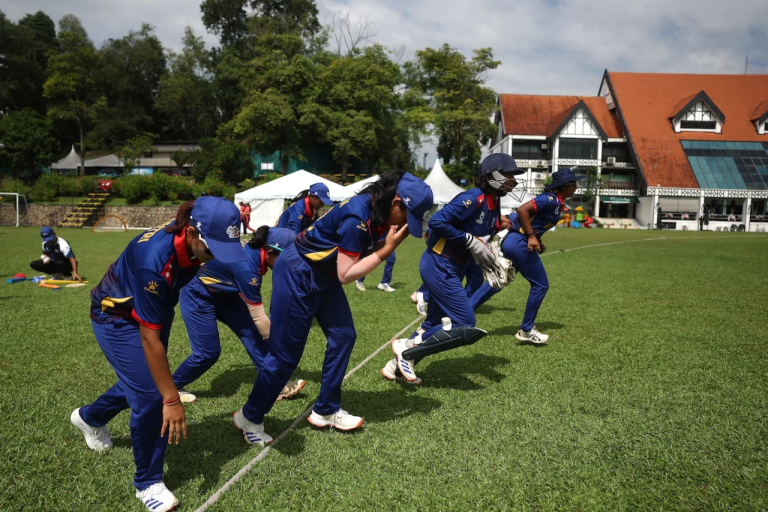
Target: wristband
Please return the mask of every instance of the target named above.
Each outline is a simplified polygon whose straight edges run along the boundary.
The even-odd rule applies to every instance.
[[[532,233],[527,234],[523,235],[527,237],[525,238],[530,238],[530,237],[535,235],[536,234],[532,232]]]
[[[173,399],[167,400],[163,400],[163,405],[166,406],[171,406],[175,405],[180,402],[180,395],[176,394],[178,395]]]

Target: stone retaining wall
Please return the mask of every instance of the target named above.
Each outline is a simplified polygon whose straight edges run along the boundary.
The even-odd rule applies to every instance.
[[[143,228],[157,226],[175,218],[178,206],[109,206],[105,207],[106,215],[115,215],[121,218],[129,228]],[[29,222],[25,206],[20,204],[20,225],[45,226],[58,226],[72,209],[72,205],[47,205],[29,204]],[[14,226],[16,222],[15,204],[1,204],[0,209],[0,225],[7,226]]]

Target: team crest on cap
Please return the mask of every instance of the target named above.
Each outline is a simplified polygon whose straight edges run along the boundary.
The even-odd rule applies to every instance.
[[[235,226],[229,226],[226,231],[226,232],[229,237],[229,238],[238,239],[240,238],[239,232],[239,228]]]
[[[406,204],[409,204],[411,200],[411,198],[406,196],[404,200]]]
[[[201,222],[197,222],[196,225],[197,230],[200,230],[201,228],[202,223]]]

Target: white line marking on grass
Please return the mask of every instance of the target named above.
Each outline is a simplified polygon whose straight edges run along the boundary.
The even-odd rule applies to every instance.
[[[310,406],[284,431],[277,437],[272,445],[266,447],[213,494],[209,498],[205,503],[198,508],[195,512],[203,512],[218,501],[220,497],[244,476],[252,470],[255,465],[266,457],[274,447],[301,423],[311,412],[313,406]],[[543,254],[542,257],[583,249],[638,242],[668,240],[672,241],[694,239],[731,238],[743,238],[731,236],[703,236],[671,238],[662,236],[651,238],[637,239],[606,243],[596,244],[567,249],[557,250]],[[410,328],[426,315],[420,315],[352,369],[343,377],[346,380],[369,362],[383,350],[391,345],[391,341],[399,336]]]
[[[274,440],[273,444],[266,447],[254,458],[245,466],[240,470],[212,495],[211,495],[207,501],[196,510],[196,512],[203,512],[218,501],[223,494],[227,491],[244,476],[252,470],[255,465],[267,456],[272,449],[276,445],[300,424],[310,413],[313,406],[310,406],[284,431]],[[383,350],[391,345],[391,341],[399,336],[409,329],[417,322],[424,318],[425,315],[420,315],[371,354],[343,377],[345,381],[352,375],[380,353]]]

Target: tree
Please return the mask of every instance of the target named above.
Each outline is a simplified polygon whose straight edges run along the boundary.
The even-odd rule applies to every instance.
[[[500,62],[493,60],[492,48],[476,49],[471,60],[446,44],[437,50],[429,48],[417,52],[414,60],[405,64],[406,82],[408,89],[406,96],[411,105],[408,116],[412,129],[419,135],[436,135],[438,139],[438,156],[452,166],[446,166],[456,177],[473,177],[473,165],[480,160],[481,149],[495,132],[495,127],[491,119],[496,103],[496,95],[490,88],[483,86],[489,71],[499,66]]]
[[[21,110],[12,112],[0,118],[0,139],[2,143],[0,147],[0,166],[11,168],[17,176],[27,171],[33,174],[35,169],[43,165],[49,165],[58,149],[59,144],[54,136],[50,120],[44,115],[29,107],[28,107]]]
[[[128,173],[137,167],[144,154],[154,152],[152,142],[155,136],[151,133],[141,133],[128,140],[124,146],[120,149],[120,155],[123,159],[126,173]]]
[[[203,39],[195,34],[191,28],[187,26],[183,40],[184,47],[180,54],[169,53],[168,59],[169,71],[160,79],[160,92],[155,106],[165,117],[165,130],[170,139],[198,140],[202,138],[214,136],[219,120],[219,113],[216,107],[216,99],[211,68],[211,52],[206,49]]]
[[[43,86],[46,77],[47,53],[56,47],[56,39],[55,26],[52,20],[40,10],[36,14],[27,15],[16,24],[11,23],[0,11],[0,47],[2,51],[0,58],[0,110],[5,112],[24,109],[28,107],[44,114],[46,109],[45,99],[43,95]]]
[[[98,147],[107,148],[119,147],[125,141],[145,132],[156,132],[159,124],[154,106],[159,94],[160,80],[166,70],[164,50],[151,25],[143,24],[139,31],[130,31],[126,37],[107,40],[98,51],[98,68],[94,70],[94,78],[96,87],[105,99],[93,112],[93,125],[88,134],[89,140]]]
[[[217,138],[207,138],[200,141],[201,150],[188,153],[183,163],[177,162],[178,165],[192,164],[192,174],[197,182],[201,182],[210,177],[219,177],[229,184],[236,184],[253,175],[253,164],[247,147],[239,141],[228,140]]]
[[[48,77],[44,85],[44,96],[52,101],[48,113],[50,118],[75,121],[78,127],[80,144],[81,163],[80,174],[84,174],[85,140],[85,131],[96,110],[102,107],[105,100],[99,94],[96,88],[93,70],[97,67],[98,57],[96,51],[85,30],[77,17],[68,14],[61,19],[58,39],[61,50],[48,52]]]

